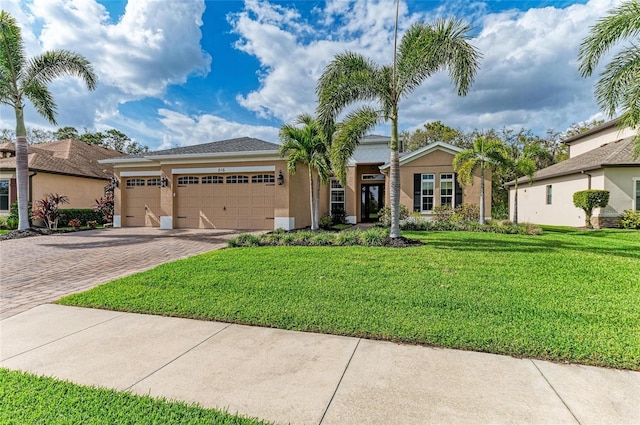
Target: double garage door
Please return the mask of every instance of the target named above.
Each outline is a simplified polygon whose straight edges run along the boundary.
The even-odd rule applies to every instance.
[[[274,229],[274,219],[275,177],[273,173],[261,173],[259,174],[242,174],[198,175],[178,176],[174,178],[175,190],[174,202],[175,206],[175,216],[174,225],[178,228],[209,228],[232,229]]]
[[[274,229],[274,219],[275,177],[273,173],[259,173],[261,174],[215,175],[198,175],[178,176],[174,178],[174,227],[181,228],[255,229]],[[128,227],[156,227],[160,225],[160,178],[128,178],[125,185],[124,225]]]

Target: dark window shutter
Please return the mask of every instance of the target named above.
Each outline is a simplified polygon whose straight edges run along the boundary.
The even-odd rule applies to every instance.
[[[413,211],[415,212],[420,212],[421,208],[420,201],[421,203],[421,174],[417,173],[419,174],[414,174],[414,188]]]
[[[17,187],[16,180],[17,179],[14,178],[10,179],[10,186],[9,190],[10,198],[9,200],[10,204],[17,201]]]
[[[457,206],[463,203],[463,190],[457,179],[457,173],[454,174],[455,195],[455,206]]]

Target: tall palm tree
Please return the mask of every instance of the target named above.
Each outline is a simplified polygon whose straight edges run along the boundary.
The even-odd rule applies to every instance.
[[[500,140],[494,139],[488,140],[484,137],[478,137],[475,140],[472,148],[460,152],[454,157],[453,164],[454,169],[458,175],[458,180],[461,185],[465,186],[473,183],[475,173],[479,168],[481,177],[480,196],[480,214],[479,223],[485,224],[485,170],[490,167],[496,168],[504,165],[506,155],[505,146]]]
[[[540,145],[530,144],[524,147],[520,153],[517,149],[510,149],[504,157],[502,165],[505,169],[513,174],[515,178],[514,206],[513,223],[518,225],[518,179],[523,176],[527,176],[531,185],[534,180],[534,175],[538,168],[536,159],[549,155]]]
[[[480,53],[469,42],[469,26],[460,20],[449,19],[436,21],[432,24],[416,23],[405,33],[397,47],[397,23],[398,13],[396,9],[396,22],[393,63],[389,66],[381,66],[358,53],[348,52],[336,55],[333,61],[328,64],[320,78],[316,89],[319,99],[318,116],[321,123],[333,123],[341,112],[348,106],[357,102],[377,102],[379,107],[362,106],[350,112],[338,127],[332,143],[331,160],[336,175],[344,186],[346,182],[346,166],[361,138],[381,121],[391,121],[390,163],[391,238],[400,237],[399,216],[400,185],[398,139],[399,102],[410,95],[419,85],[438,71],[447,69],[459,95],[466,95],[473,81],[479,65]]]
[[[77,76],[84,80],[88,89],[92,90],[96,87],[97,78],[89,61],[81,55],[65,50],[53,50],[27,59],[20,29],[12,16],[4,10],[0,12],[0,103],[10,106],[14,109],[16,120],[16,165],[19,217],[19,230],[26,230],[29,226],[27,202],[28,194],[28,150],[27,135],[24,119],[24,98],[30,100],[37,112],[51,123],[55,125],[56,104],[46,85],[60,76]]]
[[[600,19],[590,30],[590,34],[582,41],[578,56],[580,63],[579,71],[583,77],[591,76],[602,56],[618,43],[624,40],[630,40],[629,45],[620,51],[605,68],[596,85],[595,94],[598,104],[610,117],[614,116],[619,108],[622,112],[619,122],[620,127],[640,128],[640,0],[630,0],[624,2],[617,7],[609,11],[607,16]],[[636,157],[640,156],[640,131],[635,139],[635,148],[634,153]]]
[[[329,145],[330,139],[316,120],[310,114],[302,114],[297,117],[294,125],[286,124],[281,127],[279,134],[282,144],[279,149],[280,155],[287,158],[287,166],[289,174],[295,174],[299,162],[308,165],[310,192],[311,230],[319,230],[319,211],[320,185],[329,181],[331,169],[329,159]]]

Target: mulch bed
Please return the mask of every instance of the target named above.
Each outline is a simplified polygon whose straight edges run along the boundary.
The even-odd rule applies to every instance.
[[[65,231],[56,230],[52,230],[44,228],[31,228],[26,230],[14,230],[6,234],[0,235],[0,241],[5,240],[16,239],[39,236],[48,235],[59,233],[63,233]]]

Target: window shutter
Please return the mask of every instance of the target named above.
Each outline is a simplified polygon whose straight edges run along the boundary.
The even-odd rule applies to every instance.
[[[420,201],[421,203],[421,174],[417,173],[418,174],[414,174],[414,188],[413,211],[415,212],[420,212],[421,208]]]
[[[454,177],[455,197],[455,201],[454,206],[457,206],[463,203],[463,191],[462,187],[458,181],[457,178],[457,173],[454,173]]]
[[[10,196],[9,202],[10,204],[17,201],[17,187],[16,180],[17,179],[14,178],[10,179],[9,197]],[[31,190],[31,188],[28,189]]]

